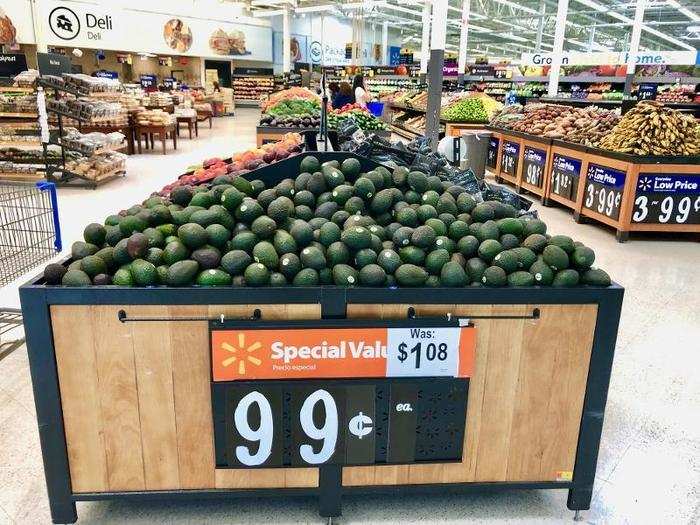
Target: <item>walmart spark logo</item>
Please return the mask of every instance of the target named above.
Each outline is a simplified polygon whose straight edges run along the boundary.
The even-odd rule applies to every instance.
[[[652,187],[652,180],[648,177],[644,177],[639,180],[639,182],[638,186],[641,191],[649,191]]]
[[[263,345],[258,341],[246,347],[245,333],[238,333],[238,345],[234,346],[226,342],[222,343],[221,348],[227,352],[234,354],[222,361],[222,367],[228,367],[237,364],[237,370],[239,375],[245,375],[246,371],[246,362],[256,366],[260,366],[262,362],[260,359],[252,355],[246,355],[252,353],[259,349]]]

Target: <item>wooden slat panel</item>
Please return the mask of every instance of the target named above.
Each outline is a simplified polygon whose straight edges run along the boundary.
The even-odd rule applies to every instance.
[[[137,381],[146,490],[161,490],[180,488],[178,457],[177,431],[173,385],[173,375],[170,332],[167,323],[137,323],[130,324],[133,341]],[[138,315],[153,317],[167,317],[169,312],[167,306],[141,306]]]
[[[506,479],[508,451],[518,377],[524,320],[493,320],[489,321],[489,336],[485,350],[488,355],[485,374],[484,394],[482,404],[480,438],[477,444],[477,452],[475,481],[500,481]],[[496,305],[492,310],[493,315],[506,315],[512,312],[511,308],[506,312]],[[529,309],[525,306],[518,308],[520,315],[525,315]]]
[[[194,489],[211,488],[215,486],[214,471],[214,462],[213,423],[211,409],[209,344],[207,323],[200,321],[188,322],[181,321],[169,323],[162,328],[170,330],[174,394],[178,444],[179,475],[181,488]],[[167,309],[171,317],[206,316],[208,312],[207,306],[172,306]]]
[[[548,435],[547,445],[543,450],[539,474],[540,479],[554,480],[558,471],[573,471],[584,398],[594,335],[597,305],[583,305],[576,309],[561,307],[547,307],[546,314],[558,319],[550,338],[561,341],[571,341],[568,345],[557,345],[556,365],[552,380],[552,391],[541,429],[542,440]]]
[[[61,393],[63,417],[66,437],[72,489],[76,492],[107,491],[109,487],[103,434],[98,381],[94,345],[94,336],[90,309],[83,306],[53,306],[51,310],[51,315],[59,381]]]
[[[558,471],[573,469],[580,420],[596,317],[596,305],[540,305],[541,317],[538,321],[479,319],[473,321],[477,328],[477,350],[474,374],[470,381],[463,459],[461,463],[401,466],[349,467],[343,469],[343,485],[352,485],[486,481],[554,481]],[[528,315],[536,305],[414,305],[418,316],[443,315],[448,312],[461,316],[502,315]],[[404,316],[409,305],[348,305],[348,317],[375,317],[382,311],[382,317],[399,318]]]
[[[145,490],[144,467],[133,346],[130,326],[118,321],[115,306],[92,306],[92,319],[101,408],[109,485],[109,490]]]

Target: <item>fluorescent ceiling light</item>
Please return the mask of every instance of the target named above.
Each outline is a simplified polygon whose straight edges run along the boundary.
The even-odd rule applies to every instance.
[[[530,40],[526,38],[514,35],[511,33],[506,33],[498,36],[519,42],[529,42]]]
[[[470,11],[469,15],[469,19],[482,20],[487,19],[488,17],[479,13],[474,12]],[[461,15],[462,9],[456,7],[450,6],[448,6],[448,10],[454,11],[460,13],[460,17]]]
[[[283,8],[278,10],[259,10],[253,11],[253,17],[258,18],[277,16],[282,15],[286,12]]]
[[[687,7],[681,6],[679,2],[675,0],[666,0],[666,4],[677,9],[678,11],[686,16],[694,22],[700,21],[700,16],[691,11]]]
[[[533,33],[537,32],[533,29],[528,28],[523,26],[495,18],[491,21],[493,22],[512,27],[519,30],[519,31]]]
[[[251,3],[252,6],[273,6],[281,4],[288,4],[292,6],[292,7],[296,7],[298,1],[294,0],[252,0]]]
[[[321,12],[336,11],[336,6],[334,5],[327,4],[325,5],[314,6],[297,8],[296,7],[295,12],[298,13],[306,13]]]
[[[626,22],[631,25],[633,24],[633,20],[630,18],[614,11],[612,11],[592,0],[574,0],[577,2],[600,12],[603,12],[616,19]],[[645,31],[685,49],[695,51],[695,48],[677,39],[659,31],[643,23],[641,28]]]
[[[689,26],[685,29],[689,32],[700,32],[700,26]]]
[[[531,14],[540,15],[540,14],[537,10],[526,7],[519,4],[515,2],[508,0],[493,0],[497,3],[521,10]]]
[[[387,7],[388,3],[385,1],[379,1],[375,2],[371,1],[361,2],[342,4],[337,5],[339,8],[352,10],[355,9],[364,9],[362,8],[372,9],[376,7]]]
[[[591,0],[575,0],[579,3],[586,6],[599,12],[604,13],[609,11],[609,8],[603,6]]]

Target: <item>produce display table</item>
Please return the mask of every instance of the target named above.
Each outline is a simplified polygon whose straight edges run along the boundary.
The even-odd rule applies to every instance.
[[[81,125],[79,128],[81,133],[87,133],[98,132],[107,134],[114,132],[119,132],[125,135],[127,143],[127,153],[131,155],[136,152],[136,146],[134,132],[135,128],[135,124],[131,123],[131,117],[130,120],[130,124],[123,126],[101,126]]]
[[[208,498],[253,497],[265,494],[318,496],[322,516],[340,515],[342,494],[406,491],[413,487],[422,491],[533,488],[569,489],[568,506],[572,511],[590,506],[604,412],[623,291],[617,286],[601,289],[347,289],[333,287],[290,289],[123,289],[108,287],[76,290],[43,286],[38,280],[20,289],[52,517],[55,524],[77,521],[75,501],[103,499]],[[298,466],[253,469],[217,467],[216,422],[212,402],[216,395],[211,379],[209,319],[237,319],[302,320],[321,330],[342,318],[374,324],[390,319],[405,319],[413,311],[419,326],[421,317],[458,316],[472,319],[477,333],[475,362],[468,383],[468,405],[450,421],[464,423],[464,435],[458,443],[444,442],[461,450],[458,461],[394,464]],[[386,389],[386,379],[375,384]]]
[[[203,111],[197,110],[197,122],[203,122],[208,120],[210,130],[212,127],[212,112],[208,111]]]
[[[613,227],[620,242],[627,240],[631,232],[685,232],[700,233],[700,156],[643,156],[624,154],[492,127],[487,127],[495,134],[488,154],[487,165],[494,170],[497,180],[504,180],[520,190],[525,190],[540,196],[545,205],[553,201],[572,209],[576,220],[591,219]]]
[[[170,124],[168,125],[162,125],[136,126],[136,138],[138,146],[138,153],[142,154],[141,140],[142,136],[145,137],[146,145],[147,150],[149,146],[150,141],[150,149],[154,150],[154,135],[158,135],[162,143],[162,151],[164,155],[167,153],[166,148],[166,143],[169,134],[173,142],[173,148],[177,150],[177,141],[176,124]]]
[[[487,123],[477,123],[455,122],[445,122],[445,136],[460,137],[463,130],[484,130]]]
[[[288,133],[298,133],[306,135],[311,134],[315,135],[319,132],[318,128],[279,127],[265,126],[256,126],[256,140],[257,148],[269,142],[276,142],[281,140],[282,136]]]
[[[178,138],[180,135],[180,124],[182,123],[186,124],[188,129],[189,137],[191,140],[193,137],[193,130],[194,132],[194,136],[198,137],[198,122],[196,116],[189,117],[181,116],[176,117],[176,131]]]
[[[149,105],[145,106],[146,110],[154,110],[158,109],[168,113],[174,113],[174,104],[170,103],[172,104],[164,105]]]
[[[589,509],[623,294],[620,286],[563,288],[549,287],[376,288],[327,286],[285,287],[188,287],[46,286],[41,276],[21,287],[20,292],[52,520],[57,524],[77,521],[75,502],[102,499],[222,498],[268,495],[309,495],[317,497],[321,516],[340,516],[343,494],[550,488],[569,490],[567,505],[572,510]],[[271,185],[299,172],[302,158],[295,156],[244,175]],[[349,158],[349,153],[318,153],[319,162]],[[356,156],[365,171],[378,165]],[[293,356],[314,358],[298,365]]]

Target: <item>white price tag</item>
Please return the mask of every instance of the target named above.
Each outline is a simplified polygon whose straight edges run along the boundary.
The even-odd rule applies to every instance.
[[[443,327],[441,328],[389,328],[387,340],[387,377],[443,376],[452,377],[458,376],[459,366],[459,354],[461,329],[457,327]]]

